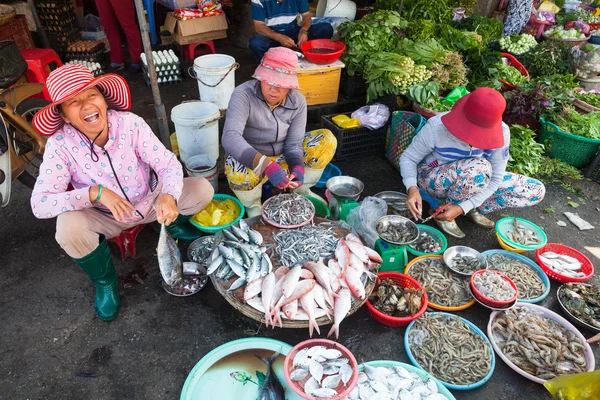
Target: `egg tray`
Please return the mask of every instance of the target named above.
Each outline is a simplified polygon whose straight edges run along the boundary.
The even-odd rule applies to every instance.
[[[160,85],[166,85],[179,83],[183,81],[183,80],[180,76],[178,79],[171,81],[157,83]],[[147,86],[149,86],[150,88],[151,84],[150,79],[147,74],[143,74],[144,81],[146,82]]]

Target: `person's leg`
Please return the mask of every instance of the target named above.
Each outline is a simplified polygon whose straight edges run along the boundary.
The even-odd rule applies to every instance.
[[[263,56],[267,52],[269,48],[281,46],[278,42],[272,40],[265,36],[257,34],[250,39],[249,44],[249,48],[255,57],[258,61],[262,60]]]
[[[254,171],[248,168],[230,156],[227,156],[225,163],[225,173],[230,187],[236,196],[245,207],[249,217],[260,215],[261,205],[262,187],[267,178],[265,177],[261,179]]]
[[[324,22],[323,23],[319,23],[312,25],[310,29],[308,35],[308,40],[321,39],[331,39],[333,35],[334,31],[332,25],[328,23]]]
[[[96,4],[99,14],[100,19],[105,31],[111,48],[110,55],[110,59],[113,66],[122,65],[124,64],[124,57],[118,25],[117,17],[115,15],[115,11],[112,6],[110,0],[96,0]]]
[[[129,50],[132,65],[140,65],[141,61],[142,43],[140,31],[135,19],[135,8],[132,0],[109,0],[118,20],[125,34]],[[154,27],[150,27],[152,30]]]
[[[337,146],[337,140],[331,131],[324,129],[318,129],[306,133],[303,145],[304,155],[304,181],[303,185],[296,189],[294,192],[305,195],[315,195],[309,189],[318,183],[326,166],[332,159],[335,153]]]
[[[519,208],[530,207],[541,202],[545,195],[545,187],[543,183],[536,179],[531,178],[518,174],[505,172],[504,180],[494,194],[487,199],[478,209],[483,214],[505,208]]]

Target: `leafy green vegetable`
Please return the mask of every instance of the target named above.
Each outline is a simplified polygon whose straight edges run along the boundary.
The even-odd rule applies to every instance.
[[[544,41],[539,44],[531,51],[525,54],[522,58],[522,62],[532,77],[548,76],[556,74],[568,74],[570,69],[569,62],[569,54],[571,47],[569,43],[554,41]]]
[[[486,48],[472,48],[466,54],[465,59],[465,63],[469,71],[467,75],[469,83],[468,89],[473,90],[478,87],[488,87],[496,89],[500,89],[502,85],[499,81],[499,72],[498,67],[501,63],[502,56],[499,52],[490,50]]]
[[[596,139],[600,139],[600,112],[593,112],[585,114],[580,114],[570,107],[565,107],[562,112],[553,119],[553,122],[564,131],[576,135],[588,138]]]
[[[435,111],[439,112],[443,112],[450,111],[454,105],[447,102],[444,102],[442,98],[438,98],[436,102],[431,108]]]
[[[546,182],[557,182],[559,183],[566,179],[575,180],[583,180],[584,177],[580,171],[576,168],[563,162],[558,159],[544,156],[537,174]]]
[[[544,150],[544,146],[536,142],[534,138],[535,134],[531,129],[518,125],[512,125],[510,128],[511,135],[509,157],[507,166],[507,170],[517,173],[529,176],[533,176],[539,171]]]
[[[439,99],[439,86],[437,82],[429,82],[424,85],[415,85],[410,88],[409,92],[408,97],[414,101],[427,108],[433,107]]]
[[[475,32],[482,36],[483,42],[487,43],[494,40],[499,40],[503,35],[503,24],[497,19],[474,15],[452,23],[454,27],[460,30]]]
[[[435,32],[435,28],[434,23],[430,20],[421,19],[417,19],[417,20],[409,22],[408,27],[403,31],[407,39],[414,40],[423,40],[428,39],[434,36]]]
[[[448,6],[445,0],[438,0],[434,1],[428,0],[403,0],[402,17],[410,21],[421,19],[430,20],[436,24],[451,23],[453,12],[452,8]]]
[[[516,85],[522,85],[528,83],[528,78],[525,76],[518,70],[514,67],[501,63],[497,66],[498,70],[498,77],[503,80],[511,84]]]
[[[342,60],[346,65],[346,69],[349,75],[352,76],[357,73],[362,73],[366,60],[373,54],[380,52],[389,52],[394,50],[398,44],[400,31],[407,27],[408,23],[400,17],[398,13],[394,11],[386,11],[383,10],[367,15],[359,21],[349,21],[340,25],[338,29],[341,41],[348,47],[342,56]]]
[[[447,24],[438,24],[436,27],[436,37],[440,44],[446,49],[460,51],[462,52],[467,51],[472,48],[477,48],[482,46],[482,37],[478,34],[474,32],[462,31],[455,28]]]
[[[365,79],[368,84],[367,97],[367,101],[369,102],[378,97],[390,94],[406,94],[413,85],[428,81],[431,76],[431,72],[423,65],[417,65],[411,58],[394,53],[387,53],[383,52],[371,55],[367,61],[365,67],[364,75]]]
[[[595,107],[596,107],[600,108],[600,93],[577,92],[576,92],[574,92],[574,97],[575,97],[584,102]]]
[[[552,207],[548,208],[544,208],[543,211],[545,213],[554,213],[556,210],[556,208]]]

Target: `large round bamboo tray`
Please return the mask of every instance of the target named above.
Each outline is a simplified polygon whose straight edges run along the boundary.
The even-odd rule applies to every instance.
[[[246,316],[262,323],[265,323],[264,314],[245,303],[243,299],[244,286],[230,293],[227,290],[231,283],[235,281],[235,277],[229,281],[216,278],[216,272],[210,276],[213,285],[225,299],[230,304],[237,310]],[[281,229],[265,223],[260,217],[254,217],[246,220],[249,226],[262,234],[264,241],[263,246],[274,244],[274,240],[272,234],[280,231]],[[339,238],[344,238],[353,229],[343,221],[331,221],[321,217],[315,216],[313,224],[318,225],[324,223],[328,223],[327,227],[331,227]],[[353,298],[351,308],[347,315],[350,315],[357,311],[366,301],[375,287],[375,281],[369,280],[365,288],[366,295],[365,300],[361,301]],[[308,328],[309,324],[308,320],[289,320],[282,316],[282,328]],[[281,264],[278,256],[271,247],[267,252],[270,256],[274,269],[280,268]],[[319,326],[330,324],[334,321],[329,319],[326,315],[316,319],[316,321]],[[223,235],[220,231],[215,238],[215,246],[223,239]],[[373,272],[377,273],[379,266],[379,264]]]

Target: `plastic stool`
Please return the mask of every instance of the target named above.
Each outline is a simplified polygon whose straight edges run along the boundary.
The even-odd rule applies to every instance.
[[[44,84],[50,72],[63,65],[57,53],[51,49],[28,49],[19,51],[28,64],[28,69],[26,75],[29,82],[34,83],[40,83]],[[45,85],[42,93],[34,97],[44,98],[49,101],[52,101]]]
[[[215,54],[216,50],[213,41],[202,42],[194,43],[186,45],[181,45],[182,49],[181,53],[185,59],[193,61],[196,55],[196,47],[201,46],[203,47],[197,51],[200,51],[200,55],[209,54]]]
[[[128,229],[121,232],[118,236],[109,239],[107,240],[115,244],[119,247],[121,254],[121,258],[123,262],[126,259],[128,254],[133,258],[137,257],[136,256],[136,241],[138,234],[142,231],[146,224],[141,224]]]

